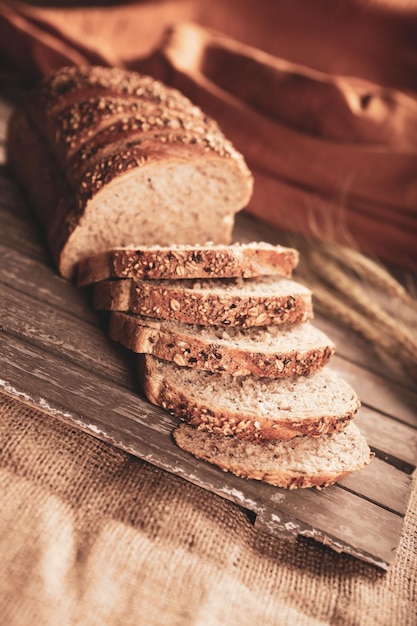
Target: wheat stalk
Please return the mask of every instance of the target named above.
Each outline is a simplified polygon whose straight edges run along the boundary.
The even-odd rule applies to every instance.
[[[384,268],[355,250],[333,244],[320,244],[309,242],[299,246],[302,260],[298,269],[301,278],[312,290],[319,307],[325,315],[332,317],[359,334],[375,348],[382,349],[387,356],[393,357],[409,373],[417,375],[417,335],[415,327],[417,306],[416,302],[400,283]],[[383,304],[388,303],[396,312],[395,317],[387,311]],[[411,321],[404,313],[412,312]],[[379,297],[374,296],[376,289]]]

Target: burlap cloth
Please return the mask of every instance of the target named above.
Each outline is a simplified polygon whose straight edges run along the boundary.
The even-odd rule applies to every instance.
[[[0,521],[0,623],[5,626],[180,625],[209,626],[213,625],[346,626],[416,626],[417,575],[417,492],[412,496],[395,564],[385,574],[371,566],[302,538],[293,545],[255,530],[246,513],[231,503],[56,421],[0,394],[0,480],[1,498]]]

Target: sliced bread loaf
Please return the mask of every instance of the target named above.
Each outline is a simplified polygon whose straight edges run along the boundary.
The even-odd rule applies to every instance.
[[[150,246],[117,248],[82,260],[77,266],[77,284],[81,286],[112,278],[155,279],[187,279],[210,278],[255,277],[263,275],[277,275],[289,277],[298,262],[299,255],[296,250],[278,245],[273,245],[263,242],[246,244],[193,246],[189,245],[163,247],[159,246],[149,247]]]
[[[181,424],[174,432],[174,438],[178,446],[195,456],[241,477],[263,481],[276,486],[290,489],[312,487],[322,488],[330,485],[342,479],[351,473],[362,469],[368,464],[373,456],[366,441],[355,424],[351,423],[342,431],[316,437],[300,436],[287,441],[246,441],[233,436],[226,437],[195,428],[187,424]]]
[[[94,285],[94,305],[97,309],[129,312],[159,319],[174,319],[183,323],[203,325],[252,327],[305,321],[312,316],[312,304],[311,291],[296,281],[284,278],[267,276],[249,279],[211,279],[204,281],[181,280],[177,281],[157,280],[153,281],[128,279],[102,281]]]
[[[235,213],[246,206],[252,194],[253,180],[243,158],[226,139],[215,122],[209,119],[182,95],[157,81],[128,71],[90,67],[70,69],[63,68],[48,76],[36,86],[25,103],[15,109],[8,127],[7,154],[8,165],[25,190],[46,229],[49,246],[62,275],[72,279],[75,265],[81,259],[118,246],[137,245],[205,244],[208,240],[218,245],[230,243]],[[119,122],[125,122],[134,134],[133,144],[121,136]],[[106,145],[95,151],[96,136],[103,132]],[[114,126],[116,133],[103,131]],[[170,114],[174,127],[170,126]]]
[[[171,361],[181,366],[187,366],[214,372],[224,372],[231,375],[250,375],[279,378],[286,378],[298,375],[305,375],[325,365],[329,360],[334,351],[334,344],[323,332],[308,323],[262,327],[254,327],[243,330],[238,327],[221,328],[217,326],[207,327],[180,323],[173,320],[158,320],[125,313],[113,312],[109,323],[109,336],[134,352],[152,354],[159,358]]]
[[[317,435],[342,430],[354,416],[360,404],[357,396],[349,384],[327,367],[317,371],[308,377],[300,376],[288,379],[259,378],[252,376],[232,376],[224,374],[215,374],[174,364],[145,354],[140,363],[140,373],[143,389],[149,401],[171,412],[179,419],[209,431],[224,435],[234,435],[248,440],[290,439],[299,435]]]

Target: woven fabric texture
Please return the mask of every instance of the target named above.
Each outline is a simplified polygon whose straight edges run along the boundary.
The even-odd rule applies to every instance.
[[[2,623],[12,626],[96,626],[126,626],[142,624],[149,626],[218,626],[228,624],[276,626],[415,626],[417,612],[417,493],[414,488],[396,561],[387,573],[301,537],[294,545],[255,530],[247,514],[236,506],[181,479],[160,470],[7,397],[0,395],[0,556],[0,612]]]

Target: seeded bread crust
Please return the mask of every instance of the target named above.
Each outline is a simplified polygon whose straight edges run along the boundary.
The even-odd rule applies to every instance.
[[[130,96],[99,96],[80,100],[63,109],[51,116],[45,117],[44,112],[37,114],[33,107],[28,108],[29,116],[39,131],[47,140],[55,155],[62,163],[65,168],[72,157],[79,159],[77,152],[87,144],[87,149],[92,141],[94,146],[97,134],[101,134],[100,141],[105,137],[110,144],[116,140],[111,133],[112,128],[121,135],[124,129],[126,143],[131,140],[129,132],[140,130],[144,133],[166,130],[171,132],[175,130],[191,131],[195,134],[206,135],[211,134],[216,135],[220,133],[217,124],[194,107],[176,110],[159,105],[152,101]]]
[[[128,131],[138,130],[145,132],[152,130],[160,130],[164,128],[171,130],[176,126],[180,127],[181,123],[185,124],[186,114],[182,112],[168,111],[149,102],[132,99],[102,97],[100,98],[90,98],[74,104],[58,113],[51,122],[48,135],[57,154],[65,165],[83,145],[101,132],[105,132],[102,137],[106,138],[108,142],[114,141],[114,131],[121,135],[123,127]]]
[[[361,470],[369,464],[373,456],[363,436],[354,424],[349,424],[343,432],[321,436],[313,440],[309,437],[301,436],[286,442],[273,441],[267,442],[247,442],[234,437],[223,437],[206,431],[198,430],[187,424],[181,424],[173,433],[174,439],[179,447],[195,456],[243,478],[259,480],[278,487],[291,489],[315,487],[321,489],[341,480],[353,472]]]
[[[95,127],[94,132],[88,131],[91,135],[88,140],[81,144],[76,151],[68,150],[68,157],[66,165],[68,169],[67,174],[70,180],[78,184],[83,174],[96,163],[113,154],[125,151],[141,145],[148,141],[154,140],[163,143],[178,141],[184,141],[185,131],[190,125],[186,113],[174,111],[162,112],[150,109],[151,105],[147,105],[147,109],[143,108],[141,113],[133,113],[129,116],[124,116],[120,119],[111,118],[106,125],[102,123],[101,128]],[[200,132],[205,127],[199,126]],[[190,140],[194,141],[194,136]]]
[[[150,279],[181,279],[251,277],[266,275],[277,275],[290,277],[298,262],[299,255],[296,250],[277,245],[275,246],[262,242],[258,244],[236,244],[229,246],[184,246],[128,248],[119,248],[82,260],[77,266],[77,285],[83,286],[104,280],[115,278]]]
[[[230,338],[222,339],[223,330],[215,327],[210,334],[206,328],[150,319],[144,317],[114,312],[111,316],[109,327],[109,337],[135,352],[151,354],[161,359],[174,362],[177,366],[186,366],[218,373],[224,372],[233,376],[251,375],[276,378],[287,378],[299,375],[306,375],[324,366],[330,359],[334,351],[334,344],[326,335],[308,324],[308,332],[312,333],[316,342],[316,347],[290,347],[286,351],[278,350],[274,351],[270,346],[266,347],[256,332],[254,336],[253,349],[241,342],[240,347],[238,341],[233,342]],[[247,329],[246,333],[249,334],[257,329]],[[292,325],[288,330],[291,334]]]
[[[339,379],[338,384],[345,397],[344,405],[336,412],[329,412],[324,408],[308,415],[300,415],[276,407],[275,414],[262,415],[254,409],[247,412],[237,405],[232,410],[223,403],[221,386],[228,385],[230,389],[251,377],[229,377],[224,374],[213,374],[208,372],[193,370],[193,378],[199,391],[200,400],[196,399],[193,387],[185,383],[186,369],[148,355],[142,355],[139,361],[139,377],[144,393],[150,402],[170,412],[178,419],[194,427],[224,436],[232,435],[249,441],[286,440],[303,435],[312,437],[342,431],[353,418],[360,405],[359,400],[355,393],[344,380]],[[209,379],[211,384],[215,384],[219,393],[214,397],[205,391]],[[326,389],[326,379],[320,382],[320,393],[324,393]],[[258,385],[262,379],[253,379],[253,384]],[[264,384],[271,379],[263,379]],[[328,383],[333,376],[329,374]],[[204,400],[200,399],[204,392]],[[280,384],[286,381],[276,381]]]
[[[208,118],[184,96],[174,89],[167,89],[163,84],[153,78],[115,68],[93,67],[72,67],[63,68],[41,80],[25,108],[32,122],[41,134],[49,138],[52,148],[60,147],[58,154],[65,157],[66,147],[74,148],[80,141],[84,131],[90,129],[87,136],[92,136],[106,120],[116,120],[122,116],[126,118],[142,110],[144,117],[180,112],[184,117],[197,119],[204,124]]]
[[[135,129],[146,133],[164,130],[171,131],[181,130],[186,134],[210,138],[210,146],[220,152],[238,155],[221,132],[216,122],[205,115],[202,111],[176,90],[168,87],[150,77],[113,68],[90,67],[78,68],[63,68],[42,81],[24,108],[30,120],[49,145],[52,152],[66,169],[71,159],[84,161],[87,155],[76,154],[86,143],[87,154],[90,147],[94,147],[96,135],[114,127],[119,134]],[[105,133],[106,140],[111,146],[116,140],[111,131]],[[125,139],[129,142],[129,136],[125,133]]]
[[[64,68],[42,81],[25,106],[15,112],[9,125],[8,146],[8,163],[40,214],[46,229],[50,248],[62,275],[71,279],[78,259],[118,246],[142,244],[230,243],[235,213],[246,206],[252,193],[253,179],[242,157],[226,139],[214,121],[208,118],[184,96],[153,79],[122,70],[89,67],[85,68]],[[45,208],[36,200],[41,193],[42,174],[38,160],[50,166],[54,181],[53,197]],[[167,189],[170,183],[173,202],[168,202]],[[30,174],[23,173],[23,165],[32,169]]]
[[[213,279],[199,282],[183,280],[177,281],[137,281],[130,279],[114,281],[102,281],[94,285],[93,302],[96,309],[102,310],[128,312],[159,319],[174,319],[183,323],[194,324],[205,326],[238,326],[245,328],[278,324],[303,322],[313,317],[311,291],[294,281],[282,278],[261,277],[250,279]],[[267,289],[263,294],[248,290],[250,284],[255,285],[266,284]]]
[[[172,109],[186,109],[195,108],[194,115],[199,111],[180,91],[170,88],[168,91],[164,84],[149,76],[126,71],[119,68],[110,68],[98,66],[68,66],[49,76],[41,82],[34,96],[34,107],[40,111],[44,111],[48,117],[75,102],[92,97],[109,96],[125,96],[148,100],[156,104]]]

